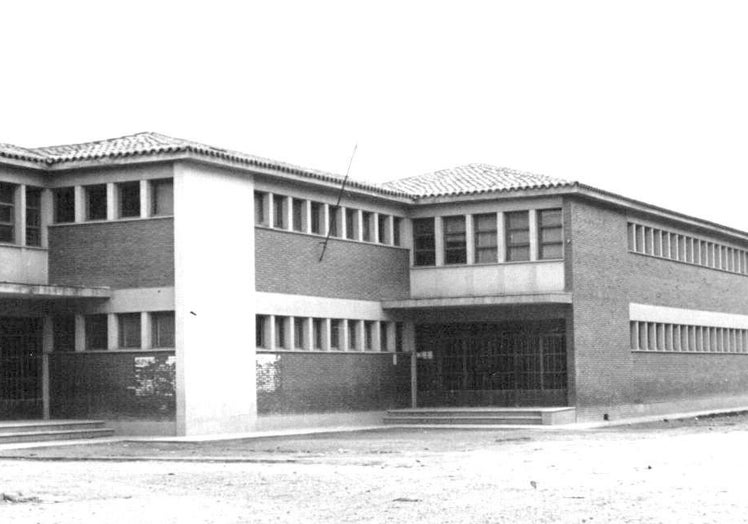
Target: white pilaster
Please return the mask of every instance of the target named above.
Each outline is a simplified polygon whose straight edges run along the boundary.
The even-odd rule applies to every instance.
[[[85,351],[86,347],[85,326],[85,319],[83,315],[75,314],[75,351],[78,352]]]
[[[330,343],[331,339],[330,332],[331,334],[331,324],[332,320],[328,318],[322,319],[322,346],[321,350],[326,351],[330,351],[332,348]],[[343,336],[339,334],[339,342],[340,344]]]
[[[340,238],[347,238],[347,222],[346,218],[347,208],[340,206],[338,211],[339,213],[339,234]]]
[[[380,243],[379,232],[379,213],[375,212],[370,214],[371,218],[371,228],[372,230],[370,234],[372,242],[376,243]]]
[[[503,212],[497,212],[497,246],[498,262],[502,263],[506,261],[506,236],[505,217]]]
[[[140,180],[140,218],[146,218],[151,215],[152,207],[151,183],[147,180]]]
[[[53,223],[53,192],[49,189],[43,189],[41,195],[41,247],[48,247],[49,242],[48,239],[48,225]]]
[[[21,184],[16,187],[14,202],[14,221],[15,225],[14,230],[14,242],[18,245],[26,245],[26,185]]]
[[[443,266],[445,257],[444,256],[444,242],[443,221],[442,217],[438,216],[435,219],[434,229],[435,243],[435,266]]]
[[[538,260],[539,256],[538,236],[538,232],[537,211],[533,209],[529,210],[529,232],[530,254],[530,260],[534,261]]]
[[[372,329],[373,330],[372,337],[372,344],[371,351],[385,351],[385,349],[381,347],[381,321],[374,321]]]
[[[267,217],[267,226],[273,228],[271,227],[275,227],[275,221],[274,217],[275,209],[274,202],[275,194],[268,192],[265,199],[267,207],[265,216]]]
[[[475,247],[474,224],[473,215],[467,214],[465,223],[466,245],[466,260],[467,264],[475,264]]]
[[[118,326],[118,322],[117,315],[113,313],[109,313],[107,316],[108,331],[107,332],[108,338],[107,349],[116,349],[119,347]]]
[[[119,214],[118,195],[118,187],[113,183],[106,183],[106,216],[107,220],[112,220],[118,218]]]
[[[152,318],[150,313],[146,312],[141,312],[141,349],[150,349],[153,347],[152,334]]]
[[[356,218],[355,222],[356,230],[356,235],[355,240],[362,241],[364,237],[363,236],[363,211],[359,209],[356,212]]]
[[[305,349],[312,351],[315,350],[314,343],[314,339],[313,318],[308,316],[305,320],[305,326],[304,330],[305,336]]]
[[[74,186],[74,202],[75,218],[75,222],[83,222],[86,220],[87,210],[85,188],[82,186]]]
[[[272,350],[276,349],[275,319],[275,315],[268,315],[266,318],[266,332],[267,338],[265,346],[266,346],[266,349]]]
[[[284,199],[285,224],[285,229],[292,230],[293,218],[293,210],[292,199],[290,196],[281,197]]]

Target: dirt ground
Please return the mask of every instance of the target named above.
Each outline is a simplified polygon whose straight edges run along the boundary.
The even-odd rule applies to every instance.
[[[587,430],[430,430],[402,429],[196,444],[123,443],[4,451],[0,457],[0,522],[36,523],[110,522],[114,523],[229,522],[437,522],[491,523],[542,522],[748,522],[748,414]]]

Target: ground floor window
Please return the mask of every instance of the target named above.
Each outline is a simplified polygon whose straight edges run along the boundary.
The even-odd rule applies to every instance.
[[[167,312],[156,312],[151,314],[152,344],[154,348],[175,348],[175,316],[173,311]]]
[[[84,318],[85,342],[85,348],[88,350],[103,350],[108,348],[108,319],[106,314],[96,314],[92,315],[86,315]]]
[[[121,348],[126,349],[141,348],[141,317],[140,313],[117,314],[118,326],[118,346]]]

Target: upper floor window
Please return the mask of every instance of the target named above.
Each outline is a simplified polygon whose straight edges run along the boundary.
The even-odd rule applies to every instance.
[[[293,220],[292,229],[298,232],[303,232],[304,230],[305,217],[304,216],[304,201],[299,199],[292,199],[292,222]]]
[[[156,180],[152,182],[152,215],[157,216],[174,215],[174,187],[172,179],[165,179],[163,180]]]
[[[362,240],[368,242],[372,241],[373,233],[372,235],[373,227],[373,213],[364,211],[362,214],[362,233],[363,237]]]
[[[486,263],[497,262],[497,217],[496,213],[473,215],[474,228],[475,258],[475,263]]]
[[[26,187],[26,245],[33,246],[41,246],[41,196],[42,192],[40,188]]]
[[[445,264],[463,264],[467,262],[466,255],[466,222],[464,216],[443,217]]]
[[[97,185],[85,186],[86,210],[86,220],[106,220],[107,216],[107,188],[106,184],[99,184]]]
[[[329,208],[329,233],[331,237],[341,237],[341,207],[330,205]]]
[[[419,266],[426,266],[435,265],[435,241],[434,218],[413,219],[414,265]]]
[[[539,258],[543,260],[548,259],[559,259],[563,258],[563,243],[562,220],[562,214],[561,209],[547,209],[538,211],[538,232]]]
[[[273,195],[273,227],[282,229],[286,229],[286,219],[285,215],[286,205],[286,201],[287,199],[283,196],[277,195]]]
[[[127,313],[125,314],[118,314],[118,346],[121,348],[141,348],[141,317],[140,313]]]
[[[305,327],[306,319],[301,317],[293,317],[294,331],[294,349],[305,349]]]
[[[55,189],[53,193],[54,207],[54,219],[55,223],[67,223],[75,221],[75,189],[71,187]]]
[[[108,349],[108,320],[106,314],[94,314],[84,316],[85,342],[85,348],[91,350],[104,349]]]
[[[264,315],[256,315],[255,321],[256,323],[256,342],[255,344],[257,348],[269,348],[268,333],[267,324],[268,320],[268,316]]]
[[[346,239],[356,240],[358,235],[357,233],[358,211],[355,209],[346,208],[345,212],[346,230]]]
[[[266,206],[267,204],[268,194],[264,192],[255,191],[254,194],[255,220],[255,225],[261,225],[265,226],[269,225],[267,218],[267,210]]]
[[[506,257],[507,261],[530,261],[529,211],[507,212],[505,216],[506,222]]]
[[[332,319],[330,322],[330,348],[336,350],[342,350],[345,349],[341,347],[341,342],[342,328],[343,320],[339,319]]]
[[[323,217],[324,209],[324,204],[317,202],[310,202],[311,210],[311,232],[315,234],[323,234],[322,227],[324,221]]]
[[[16,186],[10,184],[0,183],[0,242],[14,242],[15,237],[14,230],[14,222],[15,208],[14,203]]]
[[[381,214],[378,217],[378,239],[379,243],[386,244],[390,244],[389,223],[389,216]]]
[[[320,318],[312,318],[313,338],[313,349],[321,350],[323,347],[323,341],[324,319]]]
[[[120,218],[136,217],[140,217],[140,184],[139,180],[134,182],[130,182],[117,184],[119,215]]]
[[[393,243],[396,247],[401,245],[401,235],[402,219],[399,217],[393,217]]]
[[[174,311],[165,311],[163,312],[156,312],[151,314],[152,347],[156,348],[171,348],[175,347],[175,315]]]

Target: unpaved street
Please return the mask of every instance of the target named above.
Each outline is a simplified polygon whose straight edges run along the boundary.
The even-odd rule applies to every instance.
[[[22,495],[19,502],[0,502],[0,522],[137,522],[521,522],[748,522],[748,419],[742,416],[690,424],[676,423],[590,431],[434,431],[402,430],[211,444],[120,444],[107,446],[46,449],[4,454],[86,458],[101,457],[108,461],[52,461],[0,459],[0,492]],[[110,460],[118,456],[185,457],[193,460],[208,456],[225,462],[142,461],[134,462]]]

